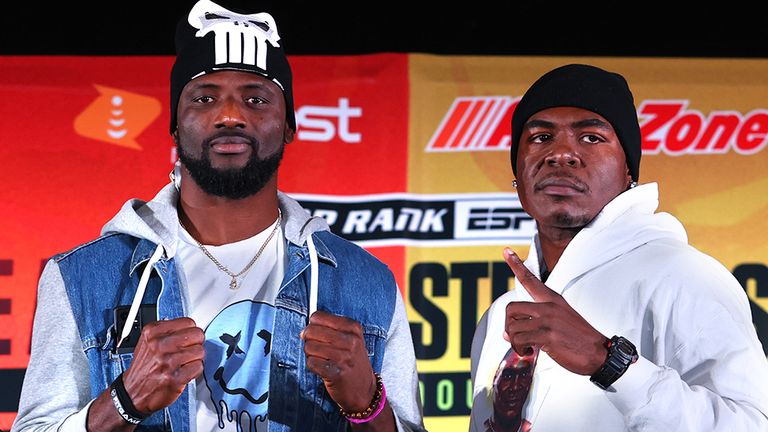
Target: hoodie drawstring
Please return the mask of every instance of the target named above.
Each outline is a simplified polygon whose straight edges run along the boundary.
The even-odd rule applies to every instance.
[[[311,233],[307,238],[307,245],[309,250],[310,260],[310,279],[309,302],[308,319],[317,310],[318,294],[318,257],[314,242]]]
[[[133,323],[138,314],[139,308],[143,298],[150,275],[154,265],[162,257],[163,247],[159,243],[144,269],[142,274],[128,314],[127,319],[122,330],[117,346],[118,349],[121,344],[129,335],[133,327]]]

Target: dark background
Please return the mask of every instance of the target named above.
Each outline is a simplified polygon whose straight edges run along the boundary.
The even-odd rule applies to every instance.
[[[301,4],[289,1],[241,1],[223,0],[218,3],[224,5],[247,12],[267,10],[275,17],[285,50],[289,55],[310,54],[354,54],[384,52],[417,52],[441,54],[611,56],[692,57],[768,57],[768,19],[753,6],[731,2],[719,2],[707,7],[705,2],[671,8],[672,3],[615,2],[608,4],[585,2],[562,5],[540,1],[490,2],[455,2],[458,6],[413,1],[406,3],[359,2],[351,3],[317,1]],[[3,23],[0,27],[0,55],[172,55],[175,22],[187,13],[194,1],[167,1],[100,2],[96,5],[71,1],[47,5],[21,0],[3,7]],[[430,10],[414,12],[413,7]]]

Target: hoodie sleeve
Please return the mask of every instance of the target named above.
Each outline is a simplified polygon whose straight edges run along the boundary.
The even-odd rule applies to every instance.
[[[386,387],[387,397],[394,413],[398,432],[424,431],[422,408],[418,392],[418,378],[412,339],[403,300],[398,290],[392,323],[388,332],[387,343],[382,366],[382,379]]]
[[[17,432],[30,431],[85,431],[87,412],[91,402],[87,359],[82,349],[78,331],[65,289],[59,268],[54,260],[49,260],[43,272],[39,283],[37,304],[32,335],[30,360],[24,379],[17,417],[11,429]]]
[[[609,400],[623,415],[629,430],[636,431],[764,431],[768,430],[768,363],[753,326],[747,297],[740,285],[726,269],[711,258],[697,266],[677,267],[682,273],[677,281],[671,278],[664,281],[663,288],[677,297],[666,312],[667,323],[655,337],[662,343],[657,352],[664,352],[664,359],[658,355],[651,359],[642,357],[605,393]]]
[[[470,413],[470,424],[469,428],[470,432],[485,432],[485,428],[477,413],[480,402],[478,402],[478,395],[483,395],[482,391],[477,389],[477,374],[482,350],[485,343],[487,331],[489,310],[483,314],[476,327],[471,346],[471,368],[470,373],[473,392],[472,398],[473,398],[472,410]]]

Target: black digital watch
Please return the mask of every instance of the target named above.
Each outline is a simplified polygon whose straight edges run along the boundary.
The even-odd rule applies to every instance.
[[[620,336],[614,336],[607,342],[608,354],[607,359],[601,368],[594,374],[590,377],[590,381],[602,389],[606,389],[622,376],[631,364],[635,363],[639,357],[635,346],[628,340]]]

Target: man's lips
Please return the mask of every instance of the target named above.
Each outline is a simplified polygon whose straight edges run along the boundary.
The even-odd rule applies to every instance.
[[[534,190],[538,192],[542,192],[549,195],[568,196],[583,194],[587,190],[587,186],[582,182],[572,177],[550,176],[535,184]]]
[[[215,153],[224,154],[239,154],[248,151],[252,145],[252,141],[248,138],[240,136],[226,135],[228,136],[221,136],[210,140],[209,144],[211,148]]]
[[[516,394],[513,396],[509,396],[503,397],[500,401],[503,407],[510,409],[515,408],[524,403],[527,397],[527,393],[523,395]]]

